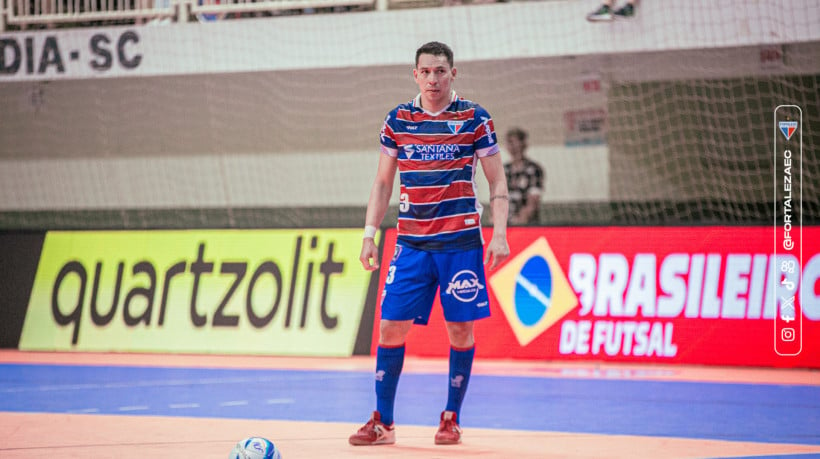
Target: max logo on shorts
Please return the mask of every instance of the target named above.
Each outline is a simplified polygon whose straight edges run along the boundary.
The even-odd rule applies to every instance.
[[[479,291],[485,287],[479,283],[478,276],[472,270],[462,270],[455,274],[449,283],[445,293],[453,296],[460,301],[465,302],[469,302],[476,299]]]

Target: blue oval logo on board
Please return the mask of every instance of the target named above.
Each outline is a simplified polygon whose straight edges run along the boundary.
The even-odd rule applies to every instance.
[[[552,275],[547,261],[542,256],[533,256],[523,265],[516,279],[516,284],[514,296],[516,313],[523,326],[533,326],[544,316],[549,308],[552,296]]]

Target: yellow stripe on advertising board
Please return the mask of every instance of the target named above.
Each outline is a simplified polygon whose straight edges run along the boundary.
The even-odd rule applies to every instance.
[[[308,230],[210,230],[49,232],[46,236],[18,348],[25,350],[61,350],[138,352],[235,353],[313,356],[352,356],[371,274],[360,267],[361,229],[312,229]]]

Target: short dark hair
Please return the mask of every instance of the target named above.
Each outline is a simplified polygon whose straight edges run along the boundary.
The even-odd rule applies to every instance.
[[[436,56],[445,56],[451,68],[454,66],[454,57],[453,52],[449,46],[443,43],[434,41],[425,44],[416,50],[415,63],[417,67],[418,65],[420,55],[424,54],[428,54]]]
[[[518,127],[513,127],[507,131],[507,135],[508,137],[513,136],[518,138],[518,140],[525,143],[526,142],[528,137],[528,133],[522,129]]]

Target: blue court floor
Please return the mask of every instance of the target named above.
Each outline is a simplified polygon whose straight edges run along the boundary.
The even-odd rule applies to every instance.
[[[462,426],[501,429],[631,435],[820,445],[820,386],[801,385],[588,379],[473,375],[462,412]],[[0,412],[108,414],[274,420],[324,421],[360,423],[367,419],[375,404],[372,372],[352,371],[179,368],[132,366],[0,364]],[[399,384],[395,416],[397,425],[436,425],[446,401],[447,377],[440,374],[404,373]]]

